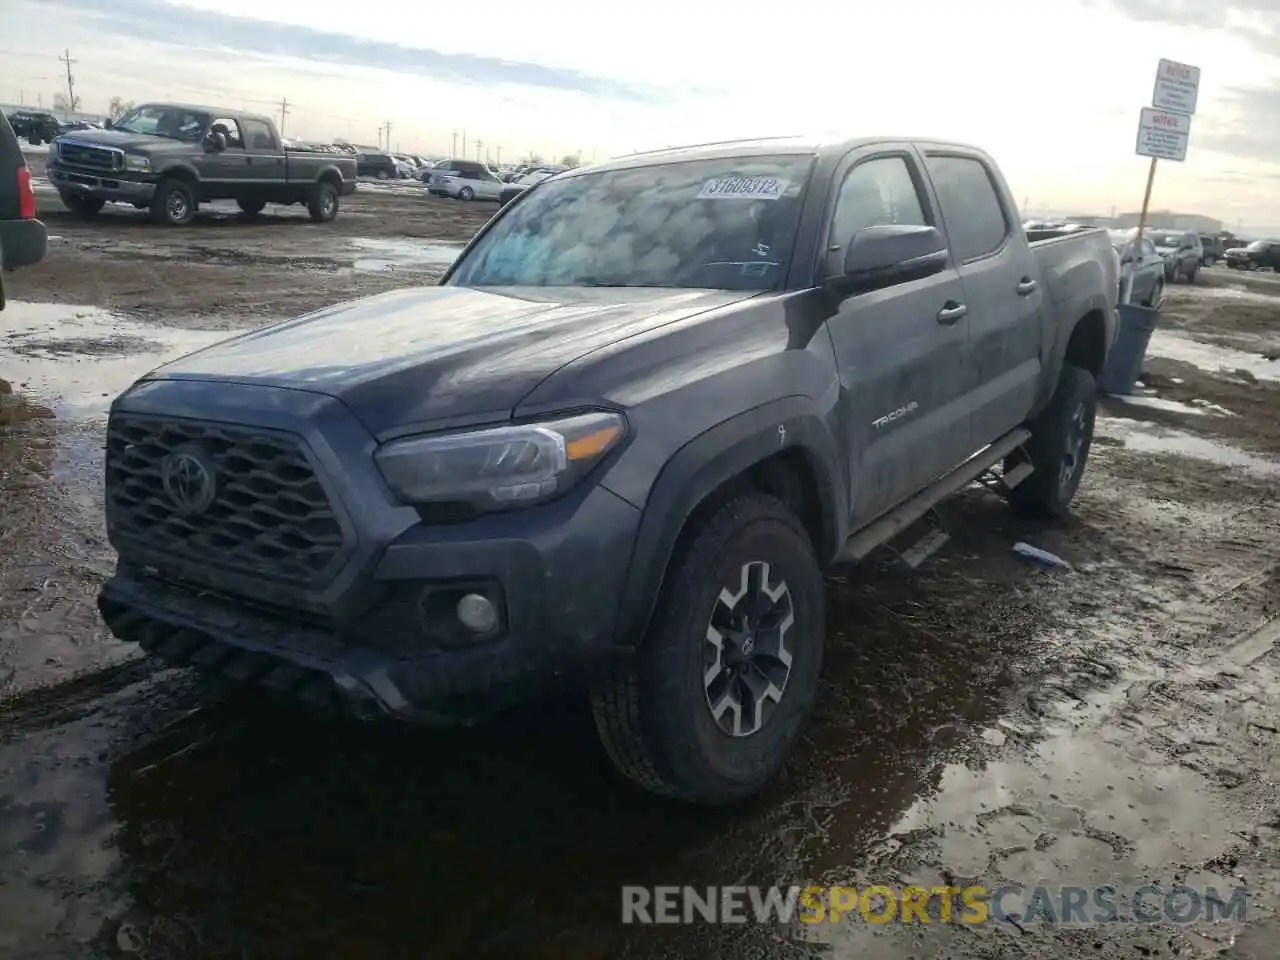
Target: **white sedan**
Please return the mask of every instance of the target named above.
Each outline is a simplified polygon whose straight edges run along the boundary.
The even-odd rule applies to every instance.
[[[431,191],[456,199],[499,201],[503,183],[498,177],[486,168],[454,170],[443,176],[433,175],[430,187]]]

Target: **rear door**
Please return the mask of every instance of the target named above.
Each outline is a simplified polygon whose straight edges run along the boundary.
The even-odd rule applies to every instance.
[[[245,118],[242,122],[242,131],[244,136],[248,175],[254,181],[254,185],[266,187],[287,180],[286,156],[271,126],[261,119]]]
[[[850,509],[856,524],[864,524],[908,497],[964,458],[969,450],[969,412],[964,406],[964,375],[969,356],[969,325],[962,309],[963,289],[957,271],[950,265],[937,275],[845,298],[828,321],[844,391],[851,482]],[[855,149],[843,159],[836,172],[825,226],[824,276],[837,275],[842,269],[845,247],[859,229],[890,224],[940,225],[916,154],[908,144],[887,143]]]
[[[1044,297],[1034,256],[1012,211],[1016,208],[988,159],[978,152],[922,145],[925,162],[937,199],[963,287],[963,300],[967,304],[971,351],[966,390],[971,416],[972,450],[988,444],[1023,422],[1034,407],[1040,382]]]

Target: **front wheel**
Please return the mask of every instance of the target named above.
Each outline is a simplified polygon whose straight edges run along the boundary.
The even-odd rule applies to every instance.
[[[100,198],[85,196],[66,192],[62,192],[59,197],[66,208],[77,215],[88,217],[93,216],[100,212],[105,205],[105,201]]]
[[[330,222],[336,217],[339,207],[339,197],[337,189],[331,182],[320,182],[315,185],[308,201],[308,211],[310,218],[313,222]]]
[[[803,526],[783,502],[762,494],[749,494],[725,503],[704,523],[669,569],[651,627],[636,653],[592,689],[592,705],[598,733],[610,759],[624,775],[652,792],[694,803],[719,806],[752,797],[779,772],[811,712],[820,671],[825,628],[823,582],[818,562]]]
[[[1009,504],[1017,514],[1044,519],[1065,519],[1083,476],[1094,433],[1098,389],[1093,374],[1081,368],[1065,365],[1051,401],[1031,425],[1032,435],[1025,448],[1034,472],[1009,492]]]
[[[185,183],[175,179],[165,179],[157,187],[150,206],[151,219],[158,224],[172,226],[187,226],[195,220],[197,205],[192,189]]]

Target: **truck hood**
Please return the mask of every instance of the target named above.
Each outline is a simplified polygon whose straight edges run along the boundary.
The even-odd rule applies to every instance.
[[[118,148],[126,151],[149,155],[171,152],[188,154],[202,149],[198,142],[174,140],[170,138],[105,129],[97,130],[71,131],[60,136],[58,140],[97,146]]]
[[[398,427],[446,419],[509,414],[530,391],[557,369],[591,351],[631,336],[748,298],[757,293],[641,288],[504,288],[500,291],[443,286],[400,290],[339,305],[222,341],[153,370],[145,379],[196,380],[267,385],[324,394],[341,400],[375,436]],[[127,407],[127,392],[118,402]]]

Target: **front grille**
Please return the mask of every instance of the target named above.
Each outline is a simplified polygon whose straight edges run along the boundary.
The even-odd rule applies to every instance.
[[[85,145],[73,142],[59,141],[58,148],[59,158],[66,164],[102,170],[116,170],[123,166],[122,155],[116,150]]]
[[[343,529],[324,489],[298,439],[290,435],[217,424],[116,415],[108,423],[106,459],[106,488],[108,519],[114,533],[144,541],[148,547],[265,579],[311,585],[324,581],[343,546]],[[199,483],[183,490],[173,475],[166,485],[166,466],[193,459],[202,464]],[[205,502],[191,491],[196,487],[213,495]],[[175,488],[185,498],[187,510],[175,497]],[[202,479],[206,473],[212,480],[211,491]]]

